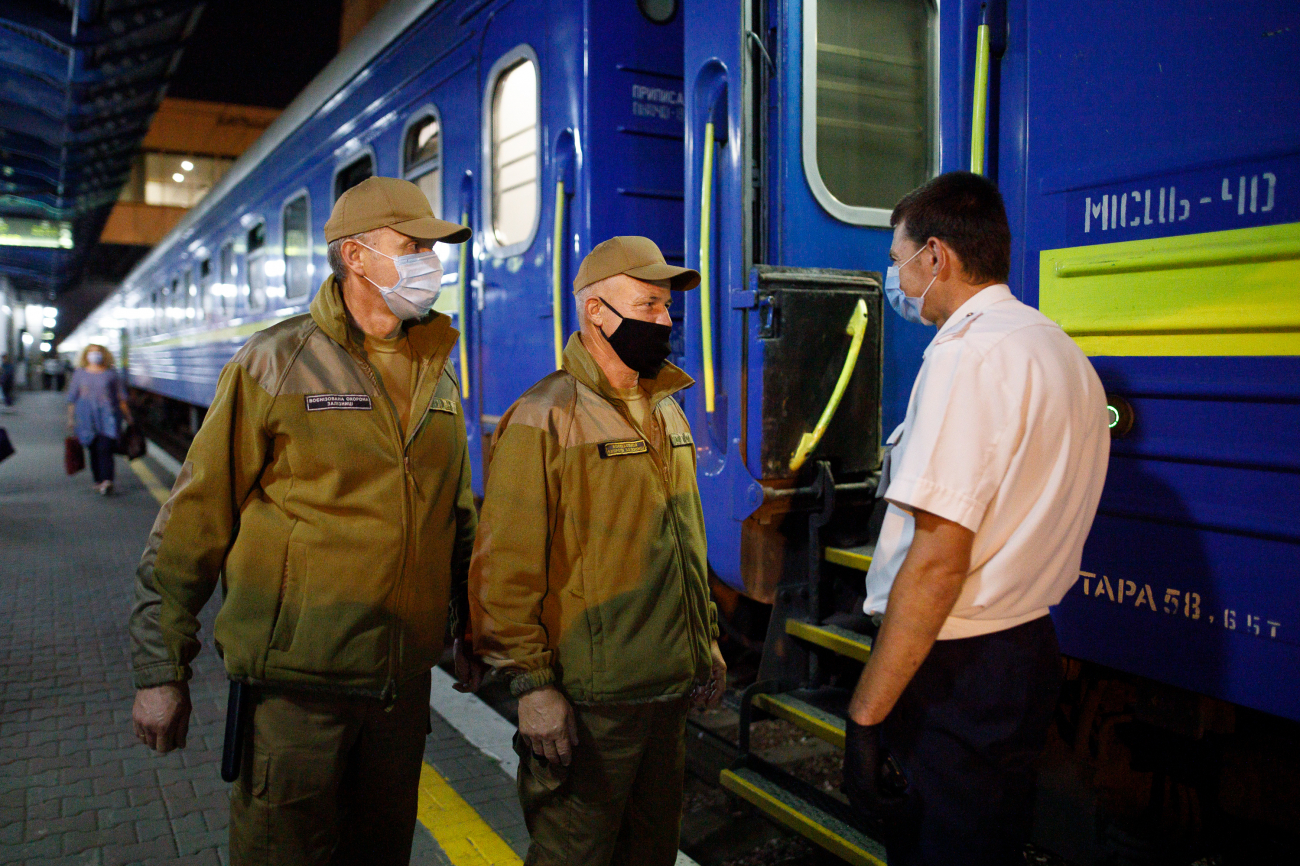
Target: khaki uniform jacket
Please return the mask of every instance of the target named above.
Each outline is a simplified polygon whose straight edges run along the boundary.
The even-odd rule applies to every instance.
[[[553,682],[574,702],[627,702],[682,696],[711,676],[710,643],[716,635],[716,611],[709,599],[704,520],[697,486],[695,453],[686,417],[671,395],[694,382],[672,364],[646,384],[656,430],[638,428],[576,333],[564,349],[563,368],[535,384],[504,414],[493,435],[489,477],[470,573],[469,600],[476,652],[495,668],[515,674],[511,690],[516,694]]]
[[[457,590],[460,622],[466,621],[464,587],[476,523],[459,390],[446,362],[458,334],[440,313],[408,326],[407,334],[418,360],[408,431],[402,433],[395,409],[362,352],[360,333],[350,321],[333,276],[323,284],[307,315],[294,317],[255,334],[223,369],[215,398],[152,532],[137,573],[136,603],[130,622],[136,688],[190,679],[190,662],[199,650],[197,615],[222,577],[224,596],[213,634],[230,676],[240,681],[390,698],[399,684],[430,669],[443,651],[450,599]]]

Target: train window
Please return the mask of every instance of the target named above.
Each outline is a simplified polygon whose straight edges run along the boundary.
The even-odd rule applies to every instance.
[[[265,223],[259,223],[247,232],[247,242],[246,274],[247,280],[247,303],[250,311],[259,311],[265,308],[267,299],[266,270],[267,252],[265,248]]]
[[[302,193],[284,205],[282,217],[284,276],[286,295],[291,298],[304,296],[310,291],[311,266],[309,201],[306,193]]]
[[[677,0],[638,0],[638,6],[645,17],[653,23],[658,24],[665,24],[670,22],[676,14],[678,5]]]
[[[217,300],[212,290],[212,284],[214,280],[214,274],[211,259],[204,259],[199,266],[198,297],[197,310],[201,318],[209,316],[214,312],[213,307]]]
[[[490,125],[490,209],[492,232],[499,254],[515,254],[523,251],[532,240],[539,214],[538,74],[536,61],[529,56],[515,55],[515,60],[499,71],[491,86]]]
[[[929,178],[936,164],[937,92],[935,85],[937,8],[932,0],[806,0],[804,7],[804,42],[803,157],[806,177],[818,200],[833,216],[851,223],[884,226],[897,199]]]
[[[194,279],[194,273],[192,267],[184,272],[181,287],[182,296],[179,302],[179,310],[181,317],[192,320],[199,317],[198,304],[199,306],[198,289]]]
[[[432,113],[421,118],[411,125],[406,134],[403,150],[403,165],[406,178],[419,186],[429,201],[434,215],[440,218],[442,214],[441,191],[441,126],[437,113]]]
[[[344,166],[336,173],[334,183],[334,199],[336,200],[347,190],[374,175],[374,161],[372,156],[367,153]]]
[[[185,299],[180,278],[178,277],[173,279],[167,292],[166,316],[169,321],[165,324],[168,330],[174,327],[173,321],[184,316],[186,299]]]
[[[237,273],[233,241],[227,241],[220,250],[218,275],[212,290],[217,297],[217,302],[222,313],[228,316],[233,314]]]

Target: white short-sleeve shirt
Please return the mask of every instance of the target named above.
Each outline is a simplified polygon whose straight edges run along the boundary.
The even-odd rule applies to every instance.
[[[939,639],[963,638],[1004,630],[1047,614],[1078,578],[1083,546],[1095,516],[1108,464],[1109,440],[1104,389],[1088,359],[1055,322],[1014,298],[1006,284],[985,288],[956,310],[928,346],[910,398],[904,423],[893,433],[886,498],[889,504],[866,581],[865,613],[883,613],[894,580],[907,555],[914,532],[913,509],[922,509],[974,531],[970,572],[954,608],[938,635]]]

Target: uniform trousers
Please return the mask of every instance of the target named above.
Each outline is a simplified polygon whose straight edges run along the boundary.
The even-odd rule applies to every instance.
[[[417,811],[418,789],[425,739],[429,730],[429,673],[403,683],[392,707],[374,699],[337,697],[301,692],[258,690],[251,728],[252,741],[246,746],[240,776],[231,791],[230,851],[232,866],[319,864],[381,866],[408,865]]]
[[[531,838],[525,866],[672,866],[677,859],[685,765],[685,721],[690,702],[681,699],[631,704],[591,704],[574,706],[579,740],[567,769],[535,755],[518,733],[514,745],[521,758],[517,779],[521,806]]]
[[[1003,631],[964,639],[937,641],[881,728],[882,743],[900,764],[910,784],[900,818],[887,824],[884,840],[890,866],[1004,866],[1023,863],[1021,850],[1030,837],[1038,760],[1057,701],[1062,675],[1060,655],[1053,623],[1047,616]]]

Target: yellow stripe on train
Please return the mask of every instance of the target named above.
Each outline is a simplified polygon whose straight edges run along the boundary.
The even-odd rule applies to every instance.
[[[1300,222],[1280,225],[1044,251],[1040,254],[1040,310],[1063,328],[1089,356],[1161,356],[1300,355]]]

